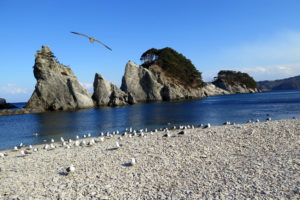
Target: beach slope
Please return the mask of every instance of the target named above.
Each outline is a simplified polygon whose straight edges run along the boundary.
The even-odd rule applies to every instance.
[[[147,133],[147,137],[125,137],[121,140],[116,136],[101,142],[99,138],[95,138],[98,142],[92,146],[77,147],[73,146],[69,149],[59,147],[53,150],[43,150],[39,145],[39,151],[23,156],[18,152],[6,151],[8,155],[0,159],[0,199],[131,199],[248,199],[299,199],[300,139],[300,119],[284,120],[245,124],[217,126],[205,129],[201,128],[188,129],[184,135],[179,135],[180,130],[170,130],[170,137],[163,137],[165,132],[158,132],[151,135]],[[76,172],[68,175],[65,169],[73,163]],[[134,166],[129,165],[131,158],[135,158],[136,162]],[[116,141],[120,142],[120,148],[116,150]]]

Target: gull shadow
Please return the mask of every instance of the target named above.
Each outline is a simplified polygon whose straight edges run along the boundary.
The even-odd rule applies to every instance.
[[[15,157],[19,158],[25,158],[27,156],[25,155],[19,155]]]
[[[64,172],[59,172],[58,174],[62,176],[68,176],[68,173]]]
[[[107,149],[107,151],[115,151],[119,149],[120,148],[111,148]]]
[[[123,164],[122,165],[122,166],[127,167],[131,167],[133,165],[130,163],[125,163]]]

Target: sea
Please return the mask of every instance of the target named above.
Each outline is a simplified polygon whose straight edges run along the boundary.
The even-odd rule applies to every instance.
[[[234,123],[246,123],[250,120],[256,120],[265,121],[269,116],[272,120],[300,118],[300,90],[291,90],[289,91],[277,91],[249,94],[242,94],[215,96],[200,99],[183,101],[163,102],[155,102],[110,108],[111,107],[78,110],[76,111],[65,111],[49,112],[37,114],[29,114],[5,116],[0,116],[0,150],[9,149],[21,143],[25,145],[31,145],[47,143],[52,139],[59,141],[60,137],[74,139],[77,135],[82,136],[89,133],[95,137],[102,133],[117,131],[123,133],[127,128],[152,130],[156,128],[172,127],[182,125],[192,125],[197,126],[201,124],[221,125],[227,121]],[[21,109],[27,103],[14,103]],[[34,136],[33,133],[38,133],[38,136]]]

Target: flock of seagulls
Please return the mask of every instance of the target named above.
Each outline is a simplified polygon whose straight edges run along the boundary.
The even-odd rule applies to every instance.
[[[147,128],[143,129],[135,130],[132,128],[126,128],[124,133],[120,134],[118,130],[111,133],[107,131],[105,135],[102,131],[99,135],[99,140],[96,141],[95,138],[91,138],[91,134],[89,133],[86,135],[84,134],[80,141],[79,135],[76,136],[74,142],[71,138],[66,140],[62,137],[60,138],[61,146],[56,143],[54,139],[50,139],[50,143],[44,145],[42,149],[45,150],[52,150],[58,147],[64,147],[65,149],[69,149],[72,147],[77,147],[92,146],[98,142],[103,142],[105,139],[105,137],[110,138],[117,136],[119,141],[115,142],[115,149],[120,150],[122,146],[118,143],[125,137],[131,138],[135,136],[142,137],[146,137],[149,135],[153,135],[159,131],[164,131],[163,137],[171,137],[170,133],[169,128],[165,128],[155,129],[149,132]],[[13,151],[17,152],[18,151],[20,152],[20,156],[23,157],[34,152],[38,152],[39,150],[36,146],[35,149],[32,145],[26,146],[21,142],[18,146],[14,146]],[[176,129],[180,130],[177,135],[186,135],[186,130],[196,128],[192,125],[188,125],[186,126],[177,126],[179,127],[174,126],[170,129],[176,130]],[[67,174],[71,174],[75,171],[75,167],[71,164],[66,170]],[[205,125],[201,124],[197,127],[202,128],[211,128],[211,125],[209,123]],[[130,166],[135,166],[136,162],[135,158],[131,158]],[[9,155],[5,152],[1,153],[0,151],[0,158],[3,158]],[[253,121],[249,119],[248,122],[249,123],[259,122],[259,119],[253,120]],[[235,124],[227,121],[222,124],[227,125],[233,125]],[[267,117],[266,121],[271,121],[271,117]],[[38,133],[34,133],[33,136],[38,136]]]

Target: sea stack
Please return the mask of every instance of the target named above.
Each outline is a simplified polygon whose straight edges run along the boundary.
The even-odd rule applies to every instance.
[[[129,101],[128,98],[128,94],[119,89],[117,86],[105,80],[100,74],[96,73],[95,75],[94,84],[94,92],[92,97],[95,102],[96,106],[120,106],[129,104],[133,103],[133,101]]]
[[[89,108],[94,106],[93,101],[89,92],[80,85],[77,78],[69,67],[63,65],[59,63],[52,52],[48,46],[42,46],[42,49],[35,54],[34,75],[37,81],[34,92],[31,97],[26,106],[26,108],[33,108],[38,109],[42,111],[53,110],[69,110],[74,109]]]

